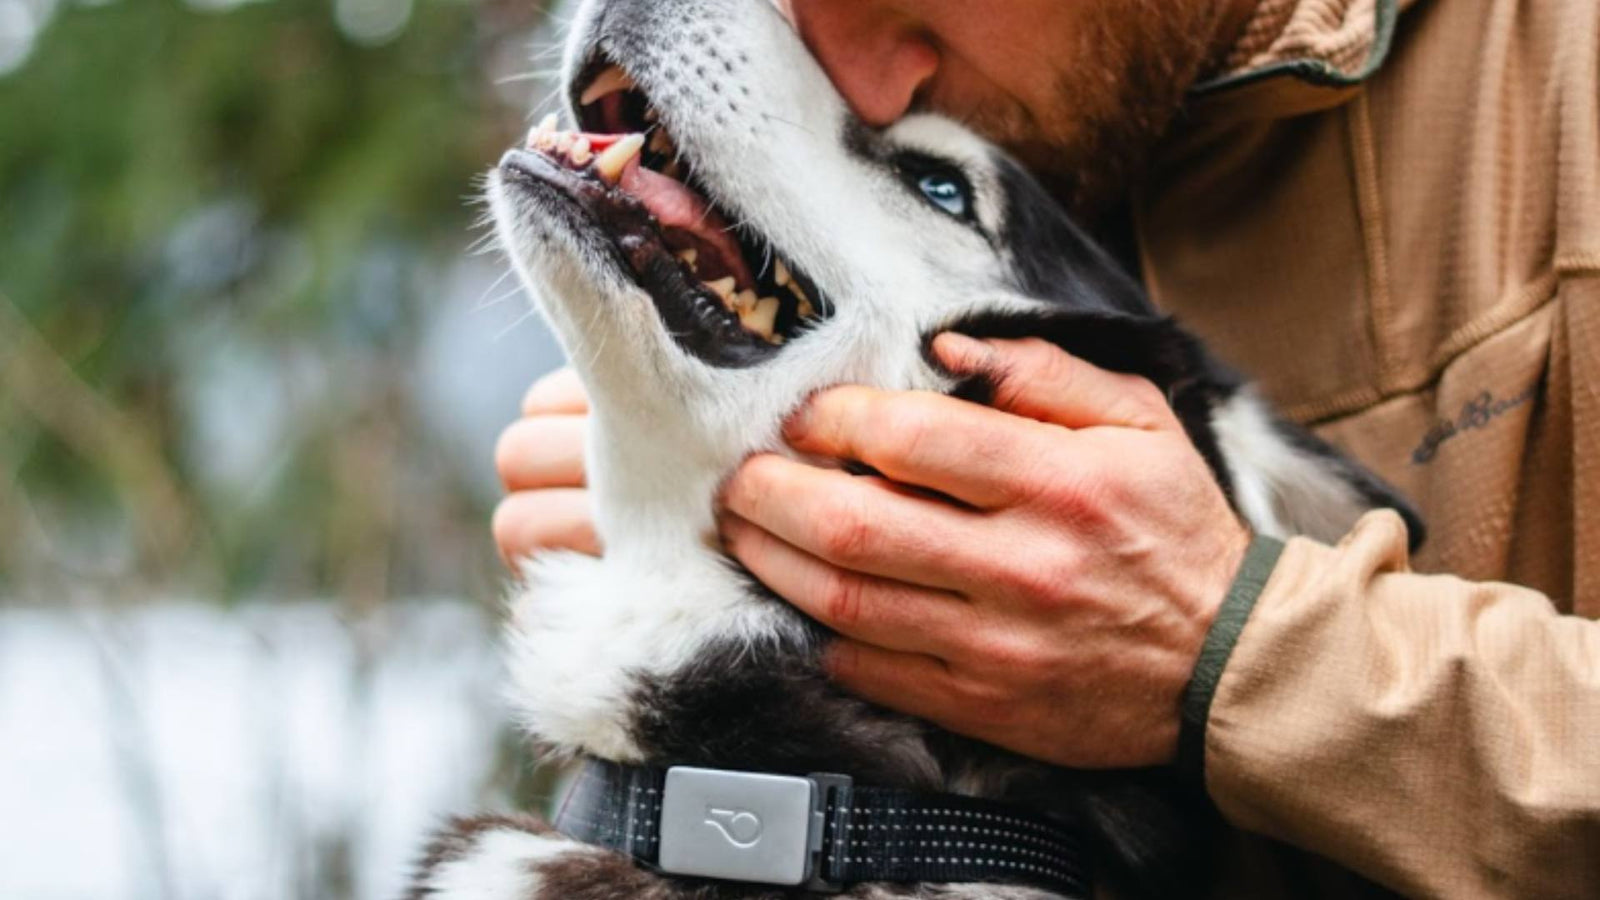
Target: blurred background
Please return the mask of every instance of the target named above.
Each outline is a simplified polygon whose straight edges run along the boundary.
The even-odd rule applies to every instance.
[[[394,898],[428,828],[443,814],[538,803],[550,790],[503,723],[494,630],[503,578],[486,526],[496,497],[491,447],[531,379],[559,364],[560,352],[485,239],[476,179],[544,108],[562,13],[542,0],[0,0],[0,898]]]

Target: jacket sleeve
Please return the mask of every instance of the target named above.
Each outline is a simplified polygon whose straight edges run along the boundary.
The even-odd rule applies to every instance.
[[[1442,897],[1600,897],[1600,623],[1559,614],[1545,596],[1523,588],[1409,573],[1404,526],[1393,513],[1370,513],[1337,548],[1301,539],[1251,550],[1260,583],[1253,590],[1246,571],[1219,616],[1185,705],[1208,792],[1231,823],[1321,854],[1408,895]]]

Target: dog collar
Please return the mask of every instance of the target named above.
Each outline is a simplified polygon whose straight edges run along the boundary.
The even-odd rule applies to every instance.
[[[666,874],[791,887],[832,894],[862,882],[1005,883],[1037,887],[1073,897],[1089,897],[1091,880],[1081,834],[1065,823],[1010,804],[964,796],[860,785],[847,776],[824,774],[802,776],[684,767],[627,766],[590,758],[556,815],[555,828],[573,839],[624,853],[641,865]]]

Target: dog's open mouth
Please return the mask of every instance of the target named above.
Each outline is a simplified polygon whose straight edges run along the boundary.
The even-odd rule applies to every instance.
[[[553,114],[530,132],[525,148],[508,152],[500,167],[509,181],[539,188],[553,188],[574,202],[613,243],[625,266],[653,299],[667,329],[684,349],[712,365],[756,364],[831,312],[828,304],[806,275],[784,260],[766,239],[717,206],[693,175],[693,161],[683,156],[646,97],[620,67],[604,62],[589,67],[589,76],[580,81],[580,132],[557,131]]]

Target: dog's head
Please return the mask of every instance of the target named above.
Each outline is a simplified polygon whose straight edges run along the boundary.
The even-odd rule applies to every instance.
[[[570,111],[578,133],[535,129],[526,148],[510,152],[490,178],[490,197],[503,244],[544,307],[591,392],[597,438],[589,461],[607,547],[626,545],[632,527],[660,529],[675,521],[705,533],[716,483],[752,451],[776,447],[780,421],[814,390],[841,383],[948,391],[953,380],[929,361],[925,345],[938,331],[974,317],[1036,317],[1049,311],[1151,317],[1138,289],[1078,232],[1034,180],[1002,153],[956,123],[934,116],[913,116],[882,132],[860,126],[795,34],[768,3],[733,0],[614,0],[586,3],[578,15],[566,65]]]

